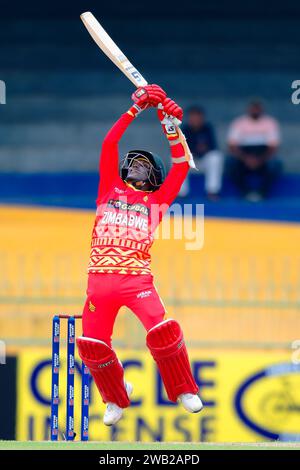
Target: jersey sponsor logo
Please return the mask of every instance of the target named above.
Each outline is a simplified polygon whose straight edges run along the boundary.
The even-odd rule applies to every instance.
[[[114,188],[114,189],[116,193],[120,194],[124,194],[125,192],[125,190],[123,190],[117,187]]]
[[[109,207],[113,207],[120,210],[129,211],[139,212],[147,216],[149,215],[149,208],[144,205],[139,203],[135,203],[131,204],[124,201],[117,200],[113,199],[110,199],[107,204]]]
[[[139,293],[138,293],[136,297],[139,298],[144,298],[149,297],[152,293],[152,291],[150,290],[146,290],[148,291],[143,291]]]
[[[138,229],[144,232],[148,232],[148,220],[142,217],[131,214],[126,214],[118,213],[110,211],[105,211],[101,223],[103,225],[110,225],[125,226],[133,228]]]

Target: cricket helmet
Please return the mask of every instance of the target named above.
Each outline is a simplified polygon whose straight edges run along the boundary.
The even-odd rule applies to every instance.
[[[154,191],[158,189],[162,184],[166,176],[166,173],[164,165],[160,157],[154,153],[143,150],[130,150],[125,156],[121,163],[120,171],[122,180],[126,181],[128,173],[129,168],[136,159],[142,161],[143,159],[151,165],[148,171],[148,176],[147,180],[151,185]]]

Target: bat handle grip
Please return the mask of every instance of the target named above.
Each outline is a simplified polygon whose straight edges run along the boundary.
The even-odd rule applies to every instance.
[[[181,121],[177,118],[170,115],[167,116],[170,121],[172,121],[172,122],[174,125],[179,127],[182,123],[182,121]],[[158,109],[162,109],[163,111],[163,107],[162,103],[159,103],[157,107]]]
[[[182,124],[182,120],[181,122],[178,118],[174,117],[171,117],[170,115],[170,119],[176,126],[180,126]]]

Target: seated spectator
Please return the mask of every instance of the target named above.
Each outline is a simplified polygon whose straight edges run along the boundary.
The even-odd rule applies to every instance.
[[[194,158],[197,169],[203,172],[205,176],[205,190],[208,197],[213,200],[217,199],[221,189],[223,166],[223,155],[218,149],[216,139],[212,125],[206,121],[204,109],[194,106],[187,110],[187,122],[182,128],[183,133],[184,133]]]
[[[243,196],[252,201],[257,201],[267,196],[275,179],[279,174],[281,170],[281,163],[277,160],[276,155],[280,142],[280,134],[279,125],[275,119],[265,114],[262,103],[258,101],[252,101],[248,107],[247,114],[237,118],[231,124],[228,135],[228,143],[230,155],[227,161],[227,172]]]

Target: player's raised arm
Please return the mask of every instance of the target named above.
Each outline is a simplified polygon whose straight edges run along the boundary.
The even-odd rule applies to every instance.
[[[98,197],[109,189],[119,174],[119,159],[118,144],[125,131],[134,119],[144,110],[149,107],[156,106],[165,99],[166,95],[164,91],[157,85],[146,85],[148,86],[138,88],[132,96],[134,103],[128,111],[122,115],[110,130],[105,137],[102,146],[99,169],[100,173],[100,181],[98,193]]]
[[[186,177],[190,166],[193,166],[193,161],[186,143],[185,138],[179,127],[175,126],[169,118],[169,116],[175,117],[182,122],[183,112],[182,108],[169,98],[165,98],[163,105],[163,109],[158,109],[158,117],[161,123],[163,131],[167,138],[170,146],[172,161],[172,166],[164,182],[155,194],[160,204],[171,204],[178,194],[182,184]]]

